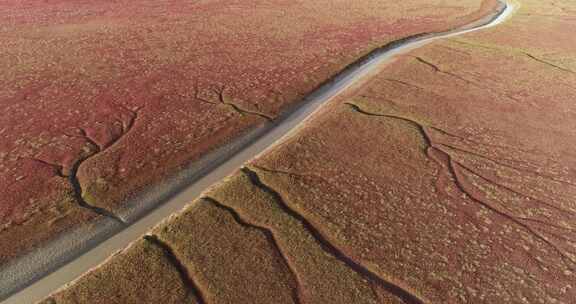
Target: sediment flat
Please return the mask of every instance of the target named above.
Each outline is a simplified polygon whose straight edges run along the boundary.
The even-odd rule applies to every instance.
[[[141,252],[143,243],[163,251],[186,284],[192,302],[209,303],[243,302],[314,303],[537,303],[569,303],[574,297],[574,252],[571,246],[574,218],[572,158],[568,148],[573,133],[570,97],[574,89],[569,44],[563,39],[564,31],[549,33],[549,28],[570,29],[565,18],[543,21],[537,11],[570,12],[571,6],[523,0],[511,20],[490,29],[437,41],[402,55],[349,95],[340,96],[324,106],[291,135],[247,165],[118,255],[50,298],[60,304],[99,299],[118,284],[96,289],[103,271],[132,272],[124,257],[132,255],[155,257]],[[529,44],[533,33],[548,33],[553,54]],[[161,287],[146,291],[148,296],[164,293]],[[121,300],[126,302],[145,295],[135,294]],[[559,111],[548,119],[542,111]],[[526,76],[518,76],[517,70],[527,71]],[[551,92],[564,92],[559,98]]]
[[[331,10],[308,16],[316,2],[297,7],[284,3],[260,4],[257,15],[263,17],[247,23],[239,12],[246,10],[255,13],[252,6],[204,2],[184,3],[177,8],[169,2],[139,3],[137,8],[127,1],[112,3],[52,3],[39,5],[8,1],[2,4],[6,25],[1,28],[6,37],[19,37],[8,41],[3,63],[5,86],[2,91],[3,127],[1,188],[7,200],[2,205],[1,255],[3,292],[7,294],[76,257],[129,225],[214,167],[216,163],[232,154],[264,126],[272,124],[297,107],[302,97],[378,46],[417,33],[439,31],[478,19],[493,8],[488,0],[478,9],[476,1],[463,1],[450,7],[451,24],[446,23],[446,15],[435,8],[415,11],[411,20],[398,19],[414,4],[405,3],[384,7],[376,0],[360,4],[331,2]],[[299,27],[277,27],[265,18],[279,20],[278,12],[283,22],[291,23],[289,18],[310,18]],[[282,49],[282,56],[274,49],[259,50],[264,44]],[[310,35],[311,31],[326,34],[320,38]],[[219,24],[218,28],[206,28],[205,24]],[[347,21],[335,24],[334,19]]]

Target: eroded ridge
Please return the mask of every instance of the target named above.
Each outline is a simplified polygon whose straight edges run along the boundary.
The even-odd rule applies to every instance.
[[[466,198],[510,222],[549,248],[561,258],[566,268],[573,272],[576,267],[576,258],[573,253],[550,239],[556,239],[567,243],[575,241],[572,237],[559,235],[550,230],[552,228],[572,232],[576,231],[572,226],[562,225],[538,218],[518,215],[504,203],[489,197],[475,184],[470,181],[470,177],[476,177],[486,182],[525,199],[527,204],[538,204],[559,217],[574,217],[574,212],[522,193],[502,184],[459,161],[449,152],[454,151],[469,152],[461,148],[449,149],[454,146],[435,142],[430,131],[440,132],[445,135],[450,133],[410,118],[391,114],[370,112],[353,103],[346,103],[353,111],[365,115],[385,118],[400,121],[409,125],[417,130],[424,142],[423,153],[430,159],[437,163],[445,179],[449,180]],[[440,179],[437,179],[436,189],[447,196],[451,195],[440,185]],[[541,266],[543,262],[526,253],[528,256]],[[481,157],[490,160],[487,156]],[[473,152],[469,154],[479,155]],[[507,166],[517,170],[512,166]]]
[[[428,303],[413,292],[396,283],[382,277],[357,262],[335,246],[324,236],[322,232],[313,225],[306,218],[291,207],[276,190],[263,183],[257,173],[248,167],[243,167],[241,170],[249,179],[253,186],[257,188],[272,197],[280,209],[303,226],[306,230],[313,237],[323,250],[331,255],[368,281],[378,284],[386,290],[400,299],[405,303],[410,304],[423,304]]]
[[[281,258],[283,264],[289,271],[296,285],[296,289],[292,291],[292,300],[298,304],[303,303],[301,293],[301,284],[297,274],[284,252],[281,248],[272,231],[268,228],[250,222],[245,219],[233,208],[211,197],[208,196],[201,198],[206,202],[211,204],[227,213],[231,214],[235,221],[242,227],[259,231],[265,235],[268,241]]]
[[[225,85],[222,85],[217,87],[209,89],[209,93],[214,96],[202,96],[201,90],[197,87],[195,91],[194,99],[207,104],[216,105],[220,104],[229,107],[240,115],[254,115],[262,118],[268,121],[272,121],[273,117],[264,113],[256,111],[245,109],[233,102],[229,100],[228,94],[226,92],[229,87]]]
[[[198,304],[206,304],[205,298],[203,292],[195,282],[194,279],[186,267],[179,259],[173,249],[166,243],[161,240],[155,235],[146,235],[142,238],[146,241],[162,250],[166,258],[167,258],[177,271],[182,282],[188,289],[189,293],[196,298]]]
[[[449,41],[457,43],[474,47],[477,47],[489,50],[501,52],[510,52],[522,55],[549,67],[560,71],[576,75],[576,71],[570,69],[565,67],[558,64],[553,63],[529,52],[516,50],[503,49],[478,43],[475,43],[456,38],[452,38],[454,39],[449,39]]]
[[[131,131],[138,117],[139,112],[143,107],[131,109],[119,104],[114,104],[114,107],[119,110],[121,114],[125,114],[113,122],[111,128],[115,127],[119,127],[115,135],[108,138],[100,138],[98,139],[84,128],[78,127],[72,132],[65,132],[63,136],[79,139],[86,144],[80,153],[71,164],[59,163],[53,163],[39,157],[30,159],[44,165],[53,168],[56,176],[67,179],[73,191],[72,195],[74,199],[79,206],[97,214],[111,219],[123,225],[127,223],[121,218],[110,211],[92,204],[86,200],[84,190],[78,176],[78,172],[82,164],[87,160],[100,154],[113,146]]]
[[[434,71],[434,72],[446,75],[452,77],[461,81],[468,85],[487,91],[497,96],[517,102],[522,102],[521,100],[508,94],[494,90],[494,89],[486,85],[473,81],[458,74],[453,72],[442,69],[439,65],[436,64],[431,61],[420,56],[411,56],[419,63],[424,65],[428,67]]]

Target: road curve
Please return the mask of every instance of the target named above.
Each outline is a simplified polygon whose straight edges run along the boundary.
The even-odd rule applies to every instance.
[[[276,120],[262,125],[228,145],[209,155],[198,165],[187,169],[166,184],[158,186],[139,198],[132,208],[117,216],[131,225],[126,228],[110,218],[103,219],[99,224],[68,235],[54,242],[45,249],[24,257],[0,271],[0,299],[5,298],[0,304],[33,303],[39,301],[63,286],[78,278],[84,273],[102,263],[116,252],[126,247],[158,224],[183,208],[209,188],[237,170],[245,163],[279,144],[294,134],[319,107],[338,96],[345,94],[353,87],[362,84],[392,61],[398,56],[437,40],[464,34],[498,25],[508,19],[517,8],[517,4],[501,0],[499,8],[494,13],[459,28],[443,32],[419,34],[393,42],[375,50],[344,70],[310,94],[296,107],[288,111]],[[150,211],[160,201],[165,201],[160,207]]]

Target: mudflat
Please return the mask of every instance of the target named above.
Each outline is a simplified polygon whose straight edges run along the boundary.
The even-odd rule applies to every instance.
[[[282,1],[123,1],[62,1],[38,2],[4,1],[0,6],[3,15],[0,32],[2,36],[0,106],[4,115],[0,118],[0,196],[4,198],[0,206],[0,265],[41,248],[57,237],[88,225],[98,226],[98,221],[104,218],[123,221],[117,214],[135,197],[251,129],[273,119],[335,73],[376,47],[405,36],[448,28],[478,17],[491,9],[493,1],[456,1],[444,10],[441,1],[421,7],[421,1],[405,1],[401,3],[326,1],[286,2]]]
[[[169,251],[175,265],[186,271],[189,291],[201,302],[225,303],[249,301],[267,303],[272,293],[280,303],[571,303],[576,296],[573,284],[576,278],[575,225],[575,159],[570,147],[575,139],[574,98],[576,86],[576,59],[570,38],[576,6],[566,3],[524,0],[509,21],[491,29],[442,40],[415,50],[394,62],[354,94],[333,101],[289,139],[252,162],[144,238]],[[105,296],[98,288],[84,288],[98,285],[94,276],[103,271],[99,267],[49,299],[61,303],[73,303],[77,297],[96,298]],[[133,245],[118,255],[124,256],[143,251]]]

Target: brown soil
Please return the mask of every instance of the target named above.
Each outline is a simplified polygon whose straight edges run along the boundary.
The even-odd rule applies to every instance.
[[[193,303],[203,304],[194,290],[190,289],[188,275],[177,263],[169,250],[153,238],[146,238],[137,242],[124,252],[118,254],[111,259],[109,263],[95,271],[89,272],[74,284],[75,288],[73,292],[59,294],[52,299],[46,301],[47,304],[82,303],[113,303],[117,304],[146,303],[172,303],[176,304]]]

